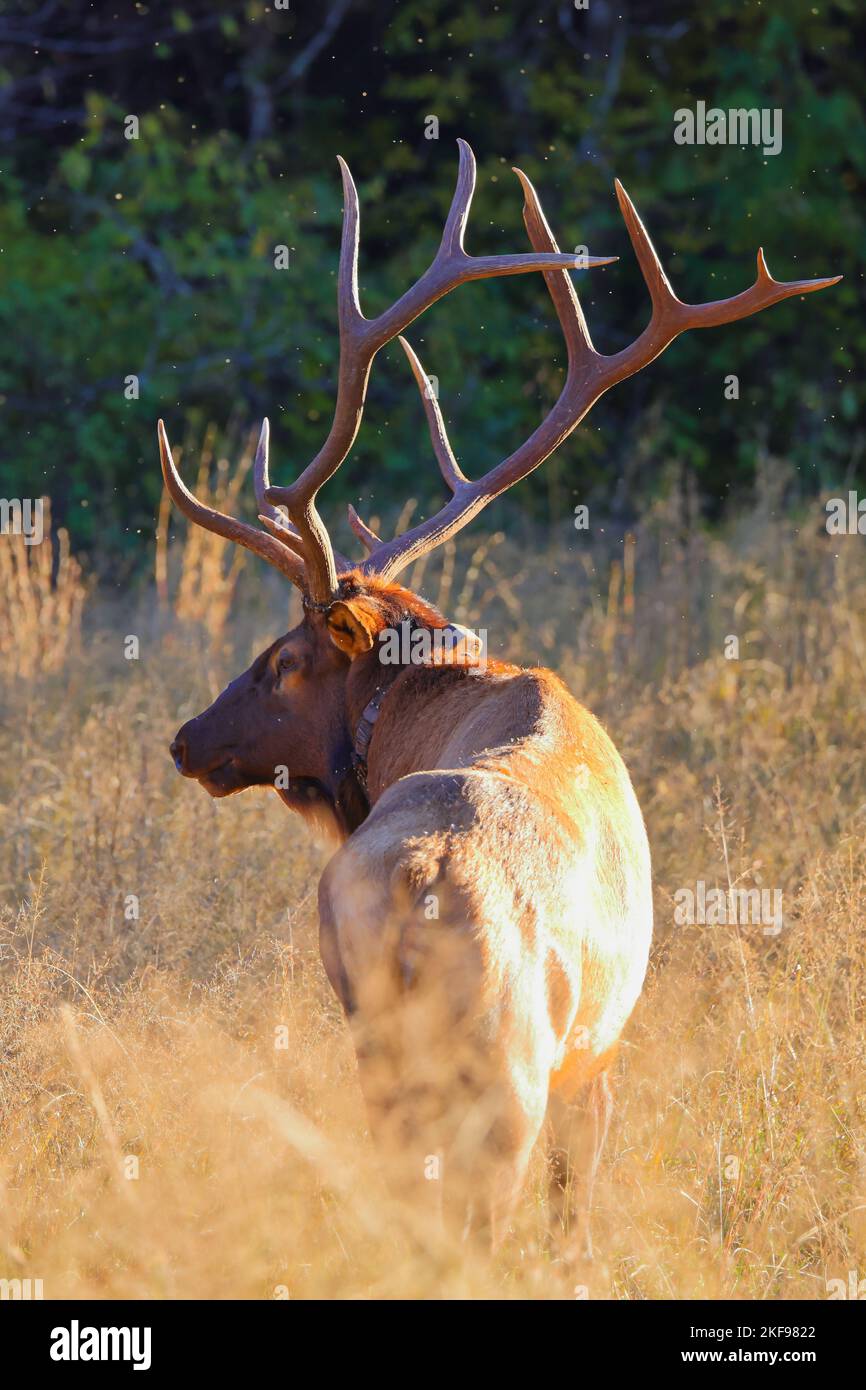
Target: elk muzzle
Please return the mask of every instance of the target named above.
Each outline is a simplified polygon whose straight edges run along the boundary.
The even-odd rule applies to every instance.
[[[233,749],[213,740],[213,730],[207,727],[206,715],[200,715],[184,724],[170,744],[170,752],[177,770],[181,775],[196,780],[214,797],[226,796],[249,785],[248,779],[242,775]]]

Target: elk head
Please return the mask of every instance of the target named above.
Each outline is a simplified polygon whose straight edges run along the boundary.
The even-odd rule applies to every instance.
[[[306,601],[303,621],[257,656],[248,670],[231,682],[206,711],[185,723],[172,742],[171,752],[179,773],[197,780],[214,797],[224,797],[251,786],[273,786],[286,804],[324,832],[346,837],[365,817],[368,805],[352,732],[367,701],[368,687],[386,683],[398,670],[382,671],[374,645],[378,633],[408,620],[432,629],[446,625],[436,610],[400,586],[342,565],[336,596],[324,611]]]
[[[262,529],[240,522],[202,504],[187,490],[176,469],[162,422],[158,425],[162,468],[167,492],[190,520],[259,554],[303,591],[303,622],[263,652],[205,712],[183,726],[170,748],[179,771],[198,780],[215,797],[256,785],[276,786],[289,805],[306,813],[327,812],[345,836],[361,821],[368,805],[357,771],[356,727],[367,697],[377,684],[374,644],[378,631],[407,617],[435,628],[445,620],[420,599],[391,582],[402,569],[455,534],[496,497],[536,468],[568,437],[604,392],[650,363],[684,330],[724,325],[791,297],[823,289],[842,277],[777,283],[758,250],[755,284],[732,298],[693,306],[675,295],[639,216],[620,182],[615,185],[619,205],[650,296],[653,314],[636,341],[609,357],[596,351],[568,271],[606,265],[617,258],[561,255],[530,180],[517,169],[524,195],[524,220],[533,253],[473,258],[464,250],[463,239],[475,182],[474,156],[462,140],[457,184],[439,248],[429,267],[403,296],[373,320],[363,317],[358,296],[359,207],[354,183],[343,160],[344,216],[338,278],[339,374],[333,423],[321,450],[292,485],[271,487],[268,474],[268,421],[263,423],[253,475]],[[468,280],[531,272],[543,273],[567,346],[567,375],[558,400],[528,439],[477,481],[466,478],[453,455],[433,387],[401,331],[436,300]],[[317,493],[346,459],[360,427],[371,364],[378,350],[396,337],[404,348],[421,395],[436,459],[452,496],[439,512],[393,539],[381,541],[350,507],[349,522],[368,554],[359,565],[336,553],[316,508]]]

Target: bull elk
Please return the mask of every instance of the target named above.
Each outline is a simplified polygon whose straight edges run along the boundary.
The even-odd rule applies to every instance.
[[[161,466],[168,493],[188,519],[262,556],[302,591],[301,624],[269,646],[204,712],[183,725],[170,747],[178,770],[217,797],[275,783],[275,768],[289,774],[278,794],[291,809],[329,823],[340,841],[319,886],[320,945],[324,968],[350,1022],[371,1129],[418,1190],[438,1170],[447,1209],[501,1238],[547,1115],[569,1194],[581,1192],[579,1229],[586,1229],[592,1185],[611,1114],[610,1063],[644,982],[652,931],[651,859],[642,815],[624,763],[606,732],[551,671],[477,660],[466,645],[438,658],[383,665],[379,638],[405,623],[428,633],[451,628],[443,614],[394,581],[401,570],[466,526],[487,504],[540,465],[569,436],[601,394],[649,364],[683,331],[731,323],[783,300],[834,284],[836,279],[777,282],[758,251],[755,284],[727,300],[691,305],[676,297],[633,203],[617,181],[616,196],[653,305],[649,324],[633,343],[609,357],[596,351],[569,274],[617,259],[561,255],[530,180],[519,170],[531,254],[471,257],[462,243],[476,176],[472,151],[461,140],[458,181],[437,253],[417,282],[375,319],[363,316],[358,295],[359,208],[355,185],[343,160],[344,215],[338,277],[339,375],[333,423],[320,452],[289,487],[268,482],[268,420],[263,423],[253,471],[261,529],[206,507],[189,492],[177,471],[160,421]],[[350,525],[368,553],[356,563],[335,552],[317,509],[318,492],[345,460],[359,430],[372,358],[432,303],[466,281],[532,271],[542,272],[567,345],[567,375],[559,399],[528,439],[477,481],[466,476],[455,459],[431,384],[407,340],[399,338],[421,393],[435,456],[451,495],[440,511],[392,539],[381,540],[350,507]]]

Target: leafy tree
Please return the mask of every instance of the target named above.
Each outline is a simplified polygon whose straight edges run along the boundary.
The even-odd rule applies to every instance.
[[[329,425],[337,363],[335,284],[341,201],[335,154],[348,158],[362,194],[362,303],[373,314],[418,275],[437,244],[457,165],[452,138],[464,134],[479,154],[479,190],[470,229],[472,247],[489,251],[525,246],[513,161],[534,178],[561,244],[621,256],[619,265],[578,277],[597,346],[611,352],[642,328],[648,305],[611,189],[616,173],[634,196],[681,297],[699,300],[733,293],[749,284],[759,241],[779,278],[845,273],[836,289],[716,332],[687,336],[654,368],[612,393],[520,498],[522,507],[566,506],[595,487],[624,519],[660,486],[672,458],[696,475],[709,508],[750,484],[761,449],[787,455],[808,490],[861,476],[863,396],[852,367],[866,347],[860,267],[866,146],[857,45],[863,22],[852,0],[819,9],[803,0],[776,7],[723,0],[708,8],[594,0],[587,10],[526,0],[490,7],[431,0],[338,0],[311,8],[206,0],[97,13],[83,0],[62,4],[28,2],[0,21],[0,129],[5,147],[0,224],[4,289],[0,302],[0,492],[8,496],[49,491],[79,544],[96,538],[120,553],[129,531],[151,526],[159,492],[154,423],[160,413],[192,441],[208,420],[235,431],[271,414],[275,476],[290,477],[316,451]],[[565,353],[539,276],[466,287],[436,306],[409,334],[436,376],[458,453],[469,473],[485,468],[529,433],[560,387]],[[412,491],[431,501],[437,486],[417,396],[398,348],[377,360],[365,424],[351,462],[329,490],[329,505],[351,494],[369,513]],[[676,145],[673,112],[701,100],[720,107],[770,107],[783,111],[783,150],[767,158],[755,147]],[[740,400],[724,399],[724,378],[738,375]]]

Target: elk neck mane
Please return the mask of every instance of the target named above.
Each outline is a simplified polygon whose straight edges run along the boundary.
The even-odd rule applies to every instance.
[[[436,653],[425,663],[382,664],[380,643],[375,640],[372,649],[352,661],[346,688],[346,722],[350,745],[366,707],[377,691],[385,698],[399,680],[401,688],[401,709],[408,730],[424,728],[426,706],[443,686],[486,675],[501,676],[518,674],[520,668],[487,658],[484,671],[456,654]],[[347,754],[339,754],[330,787],[317,782],[294,783],[290,792],[280,794],[286,805],[302,815],[312,831],[325,841],[341,843],[368,817],[370,806],[367,790]],[[414,629],[442,630],[449,626],[448,620],[427,600],[400,585],[353,569],[339,578],[339,599],[344,600],[364,599],[374,610],[377,636],[387,630],[397,630],[408,621]]]
[[[354,735],[371,699],[378,695],[384,700],[399,688],[400,719],[398,729],[391,731],[391,756],[409,748],[419,740],[429,744],[429,734],[436,734],[440,722],[430,707],[445,690],[472,682],[471,704],[485,695],[491,680],[500,681],[520,674],[522,668],[486,657],[483,666],[464,652],[437,649],[425,660],[382,664],[379,642],[375,641],[371,650],[353,660],[347,684],[346,711],[350,733]],[[414,629],[443,630],[450,622],[435,607],[419,596],[397,584],[354,572],[341,579],[340,590],[342,598],[363,597],[373,603],[377,611],[377,637],[387,630],[395,630],[408,621]]]

